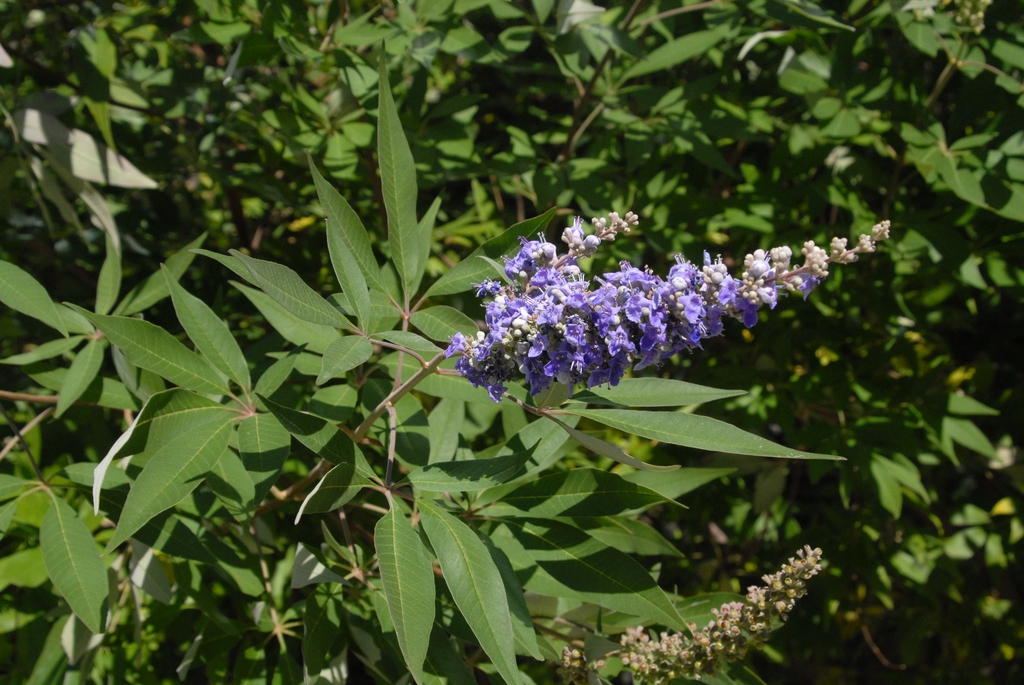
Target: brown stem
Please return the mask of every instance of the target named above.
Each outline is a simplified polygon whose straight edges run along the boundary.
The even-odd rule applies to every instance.
[[[869,647],[881,664],[887,668],[895,670],[906,670],[906,664],[895,664],[889,661],[884,655],[874,641],[866,624],[861,623],[861,631]]]
[[[0,460],[2,460],[14,446],[20,442],[24,445],[23,437],[48,416],[54,412],[54,407],[51,406],[46,408],[31,420],[23,427],[19,431],[17,436],[13,437],[0,451]]]
[[[5,399],[15,401],[21,401],[45,404],[56,404],[59,400],[59,396],[46,396],[23,393],[17,393],[0,390],[0,399]]]
[[[4,407],[0,404],[0,412],[21,444],[29,459],[39,482],[44,488],[49,489],[42,473],[40,467],[26,441],[22,432],[8,413]]]
[[[357,441],[362,439],[376,420],[386,412],[388,407],[413,389],[421,380],[434,372],[445,356],[444,351],[437,355],[423,368],[408,380],[391,392],[366,418],[357,428],[353,435],[353,439]]]

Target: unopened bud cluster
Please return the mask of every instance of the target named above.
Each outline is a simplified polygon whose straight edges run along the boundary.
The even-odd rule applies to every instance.
[[[447,350],[448,356],[461,354],[456,368],[477,387],[485,387],[494,401],[500,400],[507,381],[524,376],[534,396],[555,382],[568,386],[570,393],[576,385],[617,384],[630,367],[639,370],[685,351],[701,347],[702,340],[722,334],[724,316],[741,320],[749,328],[756,324],[760,307],[775,308],[780,292],[800,292],[806,297],[827,276],[830,263],[849,264],[861,254],[875,251],[877,242],[888,237],[889,221],[881,222],[849,249],[845,239],[833,239],[828,251],[809,241],[803,245],[804,264],[792,266],[793,250],[783,247],[755,251],[745,257],[740,277],[731,276],[721,258],[713,261],[706,252],[701,266],[678,257],[665,278],[624,261],[618,270],[593,279],[595,287],[580,272],[577,259],[593,255],[602,242],[612,241],[618,233],[629,233],[639,220],[631,211],[621,218],[615,213],[592,222],[596,232],[586,235],[580,218],[562,232],[568,251],[560,256],[555,245],[544,240],[524,241],[521,250],[505,264],[510,286],[487,280],[478,287],[478,296],[487,298],[485,322],[488,330],[472,337],[456,334]]]
[[[806,582],[821,570],[822,550],[805,546],[778,573],[763,576],[764,586],[750,586],[744,601],[727,603],[712,611],[715,618],[699,631],[695,623],[689,625],[692,637],[679,633],[663,633],[653,637],[641,626],[627,629],[620,639],[623,648],[615,654],[621,657],[624,666],[634,671],[644,685],[662,685],[678,678],[701,680],[702,676],[714,674],[724,661],[733,662],[744,658],[751,646],[757,646],[766,642],[772,630],[772,621],[777,618],[784,621],[798,599],[806,594]],[[587,663],[578,651],[567,647],[563,651],[562,668],[558,669],[565,683],[572,685],[587,683],[587,671],[600,669],[604,664]]]

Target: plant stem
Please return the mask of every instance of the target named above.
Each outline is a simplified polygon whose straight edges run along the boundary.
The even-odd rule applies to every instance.
[[[354,441],[358,442],[366,435],[373,423],[387,411],[388,407],[406,394],[422,380],[436,371],[437,366],[445,359],[445,353],[441,352],[428,362],[426,366],[409,379],[396,388],[385,398],[378,405],[355,430],[352,437]]]
[[[12,438],[0,451],[0,460],[2,460],[14,447],[19,441],[23,441],[23,436],[25,435],[54,411],[54,407],[47,407],[23,427],[19,431],[17,436]]]
[[[386,471],[385,478],[385,495],[388,499],[389,505],[392,504],[392,493],[391,493],[393,469],[395,457],[398,417],[393,404],[389,403],[386,408],[389,418],[389,434]]]
[[[40,468],[25,439],[23,433],[19,428],[3,406],[0,404],[0,412],[12,430],[16,437],[15,439],[20,442],[30,461],[39,483],[48,489],[45,480]]]

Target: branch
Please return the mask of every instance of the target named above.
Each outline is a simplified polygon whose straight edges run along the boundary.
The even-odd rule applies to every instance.
[[[0,451],[0,460],[2,460],[14,446],[23,440],[23,436],[29,432],[37,425],[47,417],[54,412],[54,407],[47,407],[35,417],[26,424]]]
[[[1,404],[0,406],[0,412],[20,442],[30,461],[38,480],[43,487],[49,490],[38,463],[35,458],[24,437],[23,431],[19,429],[14,421]]]
[[[408,380],[396,388],[385,398],[378,405],[355,430],[352,437],[357,442],[363,438],[375,421],[387,411],[388,406],[396,402],[427,376],[435,372],[437,367],[446,356],[443,351],[432,359],[427,365]]]

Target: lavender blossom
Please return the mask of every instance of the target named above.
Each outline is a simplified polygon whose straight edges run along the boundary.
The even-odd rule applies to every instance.
[[[461,355],[456,367],[475,387],[485,387],[493,401],[501,400],[506,382],[523,376],[534,396],[555,382],[566,385],[571,393],[576,386],[616,385],[630,368],[638,370],[664,361],[681,352],[701,348],[703,340],[723,333],[723,318],[738,318],[748,329],[757,323],[761,307],[775,308],[781,293],[798,292],[806,298],[827,275],[829,263],[847,264],[856,261],[859,254],[875,251],[877,242],[888,238],[889,222],[885,220],[860,237],[856,246],[847,250],[846,239],[832,239],[829,252],[808,241],[802,248],[805,264],[791,269],[792,249],[785,247],[755,251],[744,258],[744,270],[738,278],[731,275],[720,257],[713,261],[707,252],[700,267],[678,255],[666,278],[623,261],[618,270],[587,281],[580,272],[576,259],[593,255],[601,243],[614,240],[617,233],[627,233],[639,223],[632,211],[621,217],[613,212],[607,218],[593,219],[594,233],[586,235],[580,217],[564,230],[562,240],[569,249],[560,256],[555,245],[544,240],[523,241],[521,250],[506,262],[505,272],[512,284],[504,285],[489,279],[478,286],[477,295],[485,299],[485,330],[472,337],[456,334],[447,350],[447,356]]]

